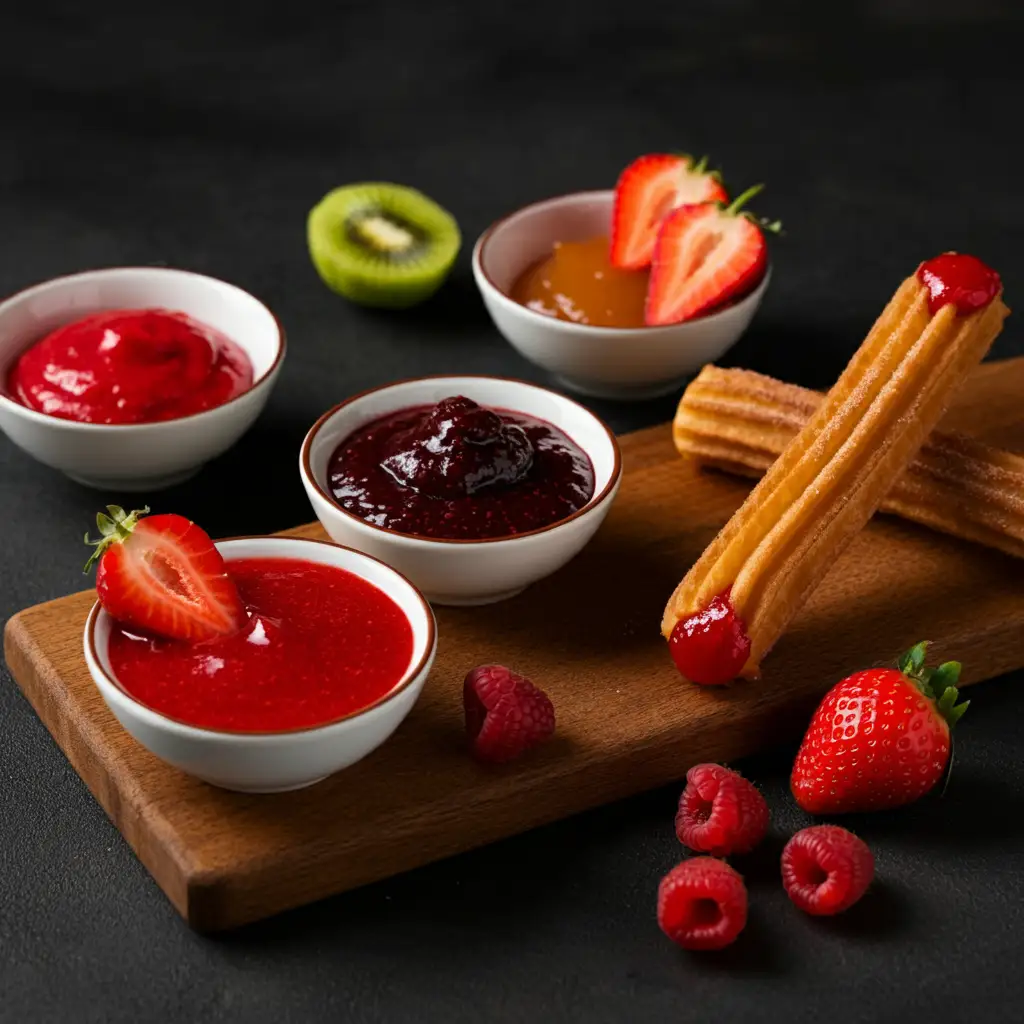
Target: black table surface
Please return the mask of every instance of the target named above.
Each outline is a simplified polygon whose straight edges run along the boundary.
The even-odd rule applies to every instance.
[[[817,387],[833,380],[900,279],[922,259],[949,247],[977,253],[1002,271],[1009,305],[1024,298],[1020,55],[1024,34],[1016,3],[945,0],[831,4],[539,3],[459,5],[413,1],[404,4],[235,6],[193,3],[127,8],[18,4],[0,32],[0,295],[62,273],[106,265],[165,264],[229,278],[267,301],[285,324],[292,347],[264,417],[234,449],[188,483],[152,498],[222,535],[279,530],[312,519],[294,464],[302,434],[324,408],[365,387],[419,373],[472,372],[545,379],[501,339],[482,309],[468,269],[471,242],[494,217],[541,196],[612,185],[620,168],[642,151],[709,151],[734,187],[767,182],[758,209],[785,222],[770,290],[752,328],[725,360]],[[677,785],[212,939],[194,934],[183,924],[82,784],[5,671],[0,671],[0,1019],[7,1021],[529,1021],[1018,1020],[1023,997],[1024,674],[979,685],[959,733],[955,771],[944,798],[852,822],[877,854],[877,886],[843,919],[811,921],[789,904],[778,882],[777,857],[784,837],[808,822],[786,793],[791,747],[743,763],[772,804],[774,838],[745,865],[753,902],[747,932],[721,956],[682,954],[655,927],[654,896],[659,877],[681,857],[672,827]],[[451,281],[429,305],[399,315],[351,307],[320,285],[304,250],[306,210],[333,185],[370,178],[417,185],[457,214],[466,242]],[[83,587],[81,536],[99,505],[122,497],[87,490],[44,468],[0,437],[3,532],[0,616]],[[676,397],[635,405],[591,403],[620,432],[668,419]],[[1024,354],[1014,317],[992,354]]]

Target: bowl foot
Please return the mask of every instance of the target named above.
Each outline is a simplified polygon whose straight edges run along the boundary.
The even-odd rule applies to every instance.
[[[526,587],[521,587],[493,594],[471,597],[464,597],[426,594],[428,601],[433,605],[461,607],[481,606],[500,602],[514,597],[522,592]]]
[[[682,388],[691,377],[686,376],[667,382],[637,385],[616,385],[593,381],[588,381],[557,375],[554,379],[564,388],[589,397],[625,401],[644,400],[664,396]]]
[[[278,787],[258,786],[246,786],[209,779],[203,779],[209,784],[218,788],[234,792],[250,794],[269,794],[290,792],[303,789],[317,784],[329,777],[325,775],[308,781]]]
[[[88,477],[69,472],[65,474],[75,482],[94,489],[118,493],[142,493],[169,488],[185,481],[196,475],[202,467],[196,466],[180,472],[155,477],[126,479],[122,478]]]

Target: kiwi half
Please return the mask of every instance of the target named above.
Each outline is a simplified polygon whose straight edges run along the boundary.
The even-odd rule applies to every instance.
[[[330,191],[310,212],[306,226],[310,256],[321,278],[332,290],[361,305],[400,308],[411,306],[431,296],[444,281],[460,249],[461,237],[457,222],[446,210],[417,190],[397,184],[368,182],[343,186]]]

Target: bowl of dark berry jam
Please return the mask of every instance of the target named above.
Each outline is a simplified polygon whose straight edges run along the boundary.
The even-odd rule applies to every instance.
[[[231,284],[200,274],[163,267],[123,267],[96,270],[57,278],[29,288],[0,303],[0,430],[34,458],[91,487],[116,492],[148,492],[180,482],[233,445],[250,427],[264,407],[280,371],[285,352],[285,336],[274,314],[254,296]]]
[[[333,541],[370,553],[405,574],[433,603],[459,605],[485,604],[508,598],[563,566],[587,544],[608,512],[621,480],[621,456],[613,433],[597,416],[565,396],[529,383],[500,378],[467,376],[423,378],[390,384],[353,397],[322,416],[307,434],[300,454],[300,473],[315,513]]]
[[[278,537],[249,537],[216,543],[247,612],[240,630],[192,643],[144,635],[115,621],[98,602],[91,611],[84,630],[84,659],[94,682],[111,711],[130,735],[157,757],[191,775],[222,788],[255,793],[279,792],[306,787],[357,762],[388,739],[413,707],[430,672],[436,649],[436,625],[428,603],[410,582],[388,566],[360,552],[323,541]]]

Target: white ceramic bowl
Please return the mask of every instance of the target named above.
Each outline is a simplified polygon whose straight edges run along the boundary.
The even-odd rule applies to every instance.
[[[110,667],[108,648],[112,620],[97,602],[87,619],[84,636],[85,658],[90,674],[108,706],[128,733],[157,757],[187,773],[224,789],[267,794],[306,787],[360,760],[387,740],[415,704],[431,669],[436,649],[436,628],[432,612],[420,593],[397,572],[364,554],[321,541],[274,537],[253,537],[221,541],[215,546],[227,558],[289,558],[313,561],[346,569],[373,583],[398,604],[408,618],[413,632],[413,652],[407,671],[391,692],[375,704],[328,724],[283,732],[251,733],[221,731],[184,724],[145,706],[122,690]]]
[[[40,461],[91,487],[118,492],[150,491],[180,482],[235,443],[262,411],[281,367],[285,351],[284,331],[270,310],[249,293],[223,281],[186,271],[153,267],[127,267],[96,270],[59,278],[29,288],[0,303],[0,428],[13,442]],[[246,351],[254,367],[253,388],[219,407],[174,420],[134,425],[86,424],[50,416],[26,408],[5,393],[7,375],[15,360],[29,345],[61,325],[107,309],[161,307],[185,313],[221,331]]]
[[[487,309],[499,331],[527,359],[555,375],[568,388],[591,396],[624,400],[649,398],[674,391],[706,363],[716,360],[739,339],[748,326],[767,288],[770,270],[753,293],[721,311],[691,321],[660,327],[620,328],[594,326],[559,320],[531,310],[508,297],[513,284],[526,268],[550,254],[554,241],[579,241],[609,233],[614,194],[612,190],[573,193],[529,205],[495,223],[480,236],[473,250],[473,274]]]
[[[323,415],[306,435],[300,454],[300,475],[314,510],[325,530],[336,542],[362,550],[395,567],[417,585],[432,603],[451,605],[478,605],[506,599],[563,566],[587,544],[609,511],[621,479],[621,455],[613,433],[594,414],[564,396],[529,383],[499,378],[466,376],[462,377],[430,377],[389,384],[353,397]],[[595,494],[589,503],[572,515],[544,528],[509,537],[475,541],[430,539],[379,528],[340,508],[331,498],[327,476],[329,458],[342,440],[372,420],[411,406],[430,405],[452,395],[463,395],[487,406],[519,412],[541,418],[562,430],[590,457],[595,473]]]

